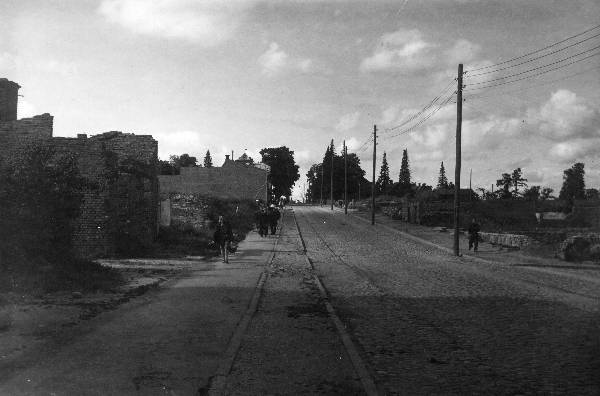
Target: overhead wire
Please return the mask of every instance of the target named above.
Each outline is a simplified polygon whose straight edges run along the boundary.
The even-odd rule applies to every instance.
[[[493,70],[480,73],[472,74],[471,73],[467,74],[465,73],[465,77],[471,78],[483,75],[494,73],[512,68],[523,65],[530,62],[541,59],[548,56],[558,53],[592,39],[600,36],[600,33],[570,45],[562,48],[540,56],[536,57],[520,63]]]
[[[410,123],[419,117],[429,109],[435,105],[438,101],[448,90],[452,86],[456,80],[455,78],[446,85],[443,90],[418,112],[414,114],[404,121],[396,126],[392,127],[385,128],[382,132],[384,133],[388,133],[400,128]]]
[[[467,85],[479,85],[486,84],[492,82],[503,80],[521,75],[528,73],[561,63],[568,60],[595,50],[600,49],[600,45],[597,46],[578,53],[551,63],[540,66],[517,73],[505,76],[500,77],[485,81],[470,83]],[[582,59],[587,59],[586,57]]]
[[[479,87],[469,88],[464,89],[464,91],[470,91],[500,86],[525,80],[531,78],[539,76],[553,71],[558,70],[583,61],[592,58],[592,57],[600,55],[600,52],[593,54],[588,56],[568,63],[539,73],[514,80],[501,82],[499,83],[487,85]],[[492,82],[491,81],[484,82],[481,84]],[[471,85],[478,85],[476,84],[468,84]]]
[[[465,73],[470,73],[476,71],[483,70],[495,67],[519,60],[538,53],[568,41],[574,38],[579,37],[589,32],[600,28],[600,24],[593,27],[575,35],[566,38],[562,40],[555,43],[549,45],[545,47],[528,53],[508,60],[491,65],[479,67],[480,68],[471,69],[464,72]]]

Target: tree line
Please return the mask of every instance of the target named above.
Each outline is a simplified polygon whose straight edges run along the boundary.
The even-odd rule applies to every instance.
[[[585,167],[583,163],[578,162],[563,172],[563,183],[557,198],[552,188],[538,185],[528,185],[528,180],[523,177],[522,169],[518,168],[509,173],[503,173],[492,185],[492,189],[478,188],[479,195],[474,191],[468,191],[475,199],[493,200],[499,199],[506,200],[520,200],[537,201],[556,200],[563,201],[565,210],[571,210],[575,200],[586,199],[600,199],[599,189],[585,187]],[[407,149],[404,149],[397,181],[392,180],[386,153],[384,151],[378,177],[375,182],[375,193],[379,196],[418,198],[433,195],[436,191],[450,197],[449,191],[454,190],[454,184],[448,180],[443,162],[441,162],[436,187],[422,183],[416,183],[412,180]],[[308,187],[306,194],[307,201],[312,202],[329,199],[331,192],[331,165],[333,156],[333,196],[334,200],[342,199],[344,195],[344,157],[336,153],[332,142],[327,148],[322,161],[317,164],[313,164],[307,173]],[[349,199],[363,199],[371,196],[371,183],[364,178],[365,172],[360,166],[360,160],[356,154],[347,154],[347,175],[348,185],[347,192]],[[493,185],[499,188],[494,190]]]

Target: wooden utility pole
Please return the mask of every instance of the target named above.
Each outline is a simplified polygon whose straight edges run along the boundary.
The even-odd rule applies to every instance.
[[[472,199],[472,167],[470,170],[469,188],[469,201],[473,200]]]
[[[323,192],[324,174],[324,164],[323,162],[321,169],[321,181],[320,198],[320,206],[323,206]]]
[[[371,191],[372,195],[371,224],[374,225],[375,223],[375,183],[376,161],[376,148],[377,128],[374,124],[373,135],[373,156],[372,179],[372,186]]]
[[[347,216],[347,209],[348,205],[347,198],[347,148],[345,144],[345,139],[343,143],[344,153],[344,211]]]
[[[461,161],[461,135],[462,113],[462,100],[463,78],[463,64],[458,64],[457,105],[457,114],[456,137],[456,152],[455,175],[454,207],[454,253],[456,256],[460,256],[459,245],[459,219],[460,197],[460,183]]]
[[[330,193],[331,207],[332,212],[333,210],[333,171],[334,161],[333,142],[333,138],[331,141],[331,161],[330,180]]]

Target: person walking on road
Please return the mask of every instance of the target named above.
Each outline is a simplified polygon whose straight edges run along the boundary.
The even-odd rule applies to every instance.
[[[471,224],[470,224],[468,229],[469,239],[469,249],[470,251],[473,247],[475,252],[478,251],[479,233],[480,229],[480,225],[477,223],[475,218],[473,218]]]
[[[221,256],[224,263],[228,263],[228,260],[230,244],[233,239],[233,234],[232,229],[229,222],[225,221],[224,216],[219,216],[218,222],[214,234],[214,241],[218,244],[220,251]]]
[[[261,207],[257,213],[257,219],[256,219],[258,231],[260,236],[264,237],[268,235],[268,226],[269,222],[267,210],[265,207]]]
[[[269,209],[268,214],[268,218],[271,234],[271,235],[275,235],[277,227],[278,221],[279,220],[281,216],[280,212],[274,204],[272,204]]]

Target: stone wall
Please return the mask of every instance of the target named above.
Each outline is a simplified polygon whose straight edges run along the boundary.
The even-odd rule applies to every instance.
[[[127,134],[114,131],[90,137],[80,135],[76,138],[53,137],[53,118],[49,113],[30,118],[0,122],[0,159],[10,163],[20,156],[30,145],[37,144],[52,147],[57,155],[71,154],[76,157],[79,173],[86,181],[80,215],[74,223],[73,245],[75,254],[82,257],[94,257],[112,255],[123,248],[149,245],[155,238],[158,227],[158,214],[157,143],[151,136]]]
[[[149,246],[156,236],[158,225],[158,182],[156,174],[158,145],[156,141],[150,136],[127,134],[113,131],[88,138],[80,134],[78,138],[56,138],[51,141],[57,152],[69,152],[77,155],[77,162],[80,173],[89,183],[85,190],[81,213],[75,224],[76,228],[73,237],[74,250],[79,256],[88,257],[105,256]]]
[[[31,118],[25,118],[20,120],[8,121],[0,121],[0,155],[5,160],[10,162],[19,156],[31,145],[37,142],[51,140],[53,131],[53,116],[47,113],[35,116]]]
[[[181,168],[180,175],[159,175],[160,193],[166,195],[173,193],[195,194],[226,199],[247,199],[254,200],[259,199],[266,200],[266,183],[267,171],[251,165],[238,164],[233,161],[228,161],[221,167],[191,167]]]

